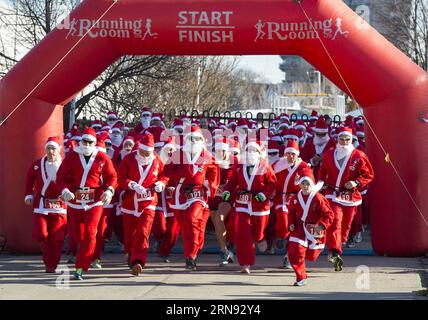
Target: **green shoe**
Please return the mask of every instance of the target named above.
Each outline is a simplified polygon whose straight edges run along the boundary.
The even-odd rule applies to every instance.
[[[334,256],[334,267],[336,272],[342,271],[343,267],[342,269],[343,264],[343,260],[340,256],[336,256],[335,258]]]
[[[77,280],[83,280],[83,275],[82,277],[83,271],[83,269],[82,268],[78,268],[74,274],[74,278],[72,279]]]
[[[94,260],[91,264],[91,267],[94,268],[98,269],[102,269],[101,260],[99,259]]]

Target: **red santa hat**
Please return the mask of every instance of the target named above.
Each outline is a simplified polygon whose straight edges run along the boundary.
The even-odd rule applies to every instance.
[[[123,145],[127,142],[131,142],[134,147],[135,143],[135,138],[132,136],[129,135],[127,136],[123,139],[122,145]]]
[[[299,130],[303,130],[307,131],[305,130],[307,129],[304,121],[300,119],[299,119],[294,126],[295,129]]]
[[[156,120],[164,122],[163,121],[163,117],[162,113],[153,113],[151,120]]]
[[[288,130],[288,134],[286,135],[285,136],[286,139],[294,139],[298,141],[299,139],[302,135],[302,133],[296,129],[294,128],[292,128]]]
[[[113,126],[111,130],[112,134],[114,132],[119,132],[119,134],[122,130],[123,124],[123,122],[116,122]]]
[[[49,147],[47,146],[52,146],[59,150],[61,149],[61,145],[60,138],[59,136],[48,137],[46,144],[45,143],[45,148]]]
[[[353,136],[352,128],[346,127],[339,127],[336,131],[337,136],[339,137],[343,135],[346,136],[350,137],[352,140]]]
[[[284,155],[286,153],[293,153],[297,155],[298,156],[300,155],[300,151],[299,146],[297,142],[298,141],[292,140],[291,139],[287,141],[287,144],[284,151]]]
[[[130,128],[129,124],[125,123],[124,122],[123,130],[125,130],[129,131],[130,129]]]
[[[312,169],[308,167],[304,167],[301,169],[299,169],[296,175],[295,185],[299,185],[300,184],[304,181],[308,181],[312,187],[313,186],[315,185],[315,178]]]
[[[106,132],[99,132],[101,133],[97,134],[97,139],[96,148],[101,151],[105,153],[106,153],[106,143],[105,145],[106,140],[107,140],[111,141],[108,138],[108,133]]]
[[[271,140],[268,143],[268,148],[267,152],[269,153],[273,153],[278,152],[280,155],[281,153],[282,148],[283,150],[283,146],[281,146],[277,141]]]
[[[270,140],[279,142],[282,141],[282,137],[281,133],[279,133],[272,135],[272,136]]]
[[[227,137],[219,137],[215,139],[215,146],[214,146],[216,150],[222,150],[229,151],[230,147],[230,145],[229,141]]]
[[[193,137],[198,137],[202,138],[203,141],[205,141],[205,139],[199,126],[192,126],[190,132],[186,134],[184,138],[187,140],[188,138]]]
[[[263,144],[260,140],[255,140],[257,141],[250,141],[246,144],[245,149],[246,150],[250,147],[252,147],[256,149],[257,151],[263,155],[265,152],[265,148]]]
[[[280,120],[285,120],[289,121],[289,119],[290,119],[288,114],[284,113],[282,113],[279,117]]]
[[[366,137],[365,136],[365,134],[364,127],[362,126],[358,126],[356,130],[356,133],[357,137],[362,138]]]
[[[101,129],[102,131],[106,131],[109,132],[111,128],[110,127],[108,124],[104,124],[102,128]]]
[[[107,113],[107,119],[110,120],[116,120],[118,117],[116,112],[111,111]]]
[[[364,125],[364,118],[360,116],[355,119],[355,123],[358,125]]]
[[[82,135],[81,138],[83,140],[89,141],[94,143],[97,141],[97,137],[96,132],[93,128],[89,127],[85,127]]]
[[[91,126],[91,127],[95,129],[95,130],[100,129],[102,128],[102,124],[101,120],[94,120]]]
[[[313,131],[316,133],[328,133],[329,131],[329,127],[327,123],[324,118],[325,117],[320,117],[316,122],[316,123],[315,127],[312,128],[312,132]]]
[[[278,129],[280,130],[284,128],[288,128],[287,129],[290,127],[289,122],[289,120],[287,119],[282,119],[280,123],[278,125]]]
[[[147,115],[151,116],[152,114],[151,108],[147,106],[144,106],[142,110],[141,115]]]
[[[236,120],[232,119],[229,119],[227,124],[227,128],[228,126],[229,128],[234,125],[235,127],[237,124]]]
[[[247,120],[243,118],[239,118],[237,122],[236,130],[237,129],[247,129],[249,128]]]
[[[174,137],[170,136],[167,139],[167,140],[163,146],[162,149],[170,148],[173,149],[174,152],[177,148],[176,146]]]
[[[165,143],[164,139],[163,141],[164,135],[164,130],[162,127],[154,126],[149,128],[145,131],[152,134],[154,138],[154,145],[157,149],[158,148],[162,147]]]
[[[65,146],[65,152],[69,152],[74,150],[75,147],[77,147],[77,142],[73,140],[69,140],[64,144]]]
[[[176,118],[173,122],[172,127],[178,129],[182,129],[183,131],[184,127],[184,122],[180,119]]]
[[[320,118],[317,111],[313,110],[310,117],[308,118],[311,120],[318,120]]]
[[[139,149],[141,149],[147,151],[154,151],[154,138],[152,134],[150,133],[146,133],[142,135],[139,142]]]

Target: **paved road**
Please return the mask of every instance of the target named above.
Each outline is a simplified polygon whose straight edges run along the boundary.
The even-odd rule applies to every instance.
[[[198,272],[185,271],[182,255],[173,255],[171,264],[165,264],[157,257],[151,254],[144,274],[139,277],[133,277],[126,268],[121,254],[107,254],[104,260],[104,270],[91,270],[86,275],[85,281],[81,282],[70,281],[69,289],[58,289],[55,284],[59,275],[45,274],[40,256],[16,256],[1,254],[0,259],[0,299],[388,299],[428,299],[420,294],[424,287],[421,281],[421,274],[426,271],[427,261],[419,258],[391,258],[372,256],[345,256],[345,267],[343,272],[335,273],[324,255],[319,260],[308,265],[310,279],[307,286],[301,288],[293,287],[294,272],[280,269],[281,256],[257,255],[257,264],[251,275],[240,274],[238,265],[234,264],[225,268],[217,266],[219,256],[212,254],[201,255]],[[365,267],[357,270],[357,266],[369,266],[369,274],[356,271],[366,271]]]

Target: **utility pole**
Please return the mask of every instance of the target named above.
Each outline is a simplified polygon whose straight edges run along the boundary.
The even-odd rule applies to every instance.
[[[76,98],[73,98],[71,101],[69,117],[69,127],[68,129],[70,130],[74,124],[76,120],[75,118],[76,104]],[[81,0],[76,0],[74,8],[75,7],[76,7],[80,4]]]

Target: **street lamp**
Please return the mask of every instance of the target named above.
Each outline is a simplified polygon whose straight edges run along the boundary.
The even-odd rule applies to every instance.
[[[320,110],[323,106],[323,102],[321,94],[321,72],[317,70],[311,70],[313,71],[308,72],[310,71],[307,72],[308,76],[310,73],[314,73],[317,74],[318,86],[317,94],[319,95]]]

